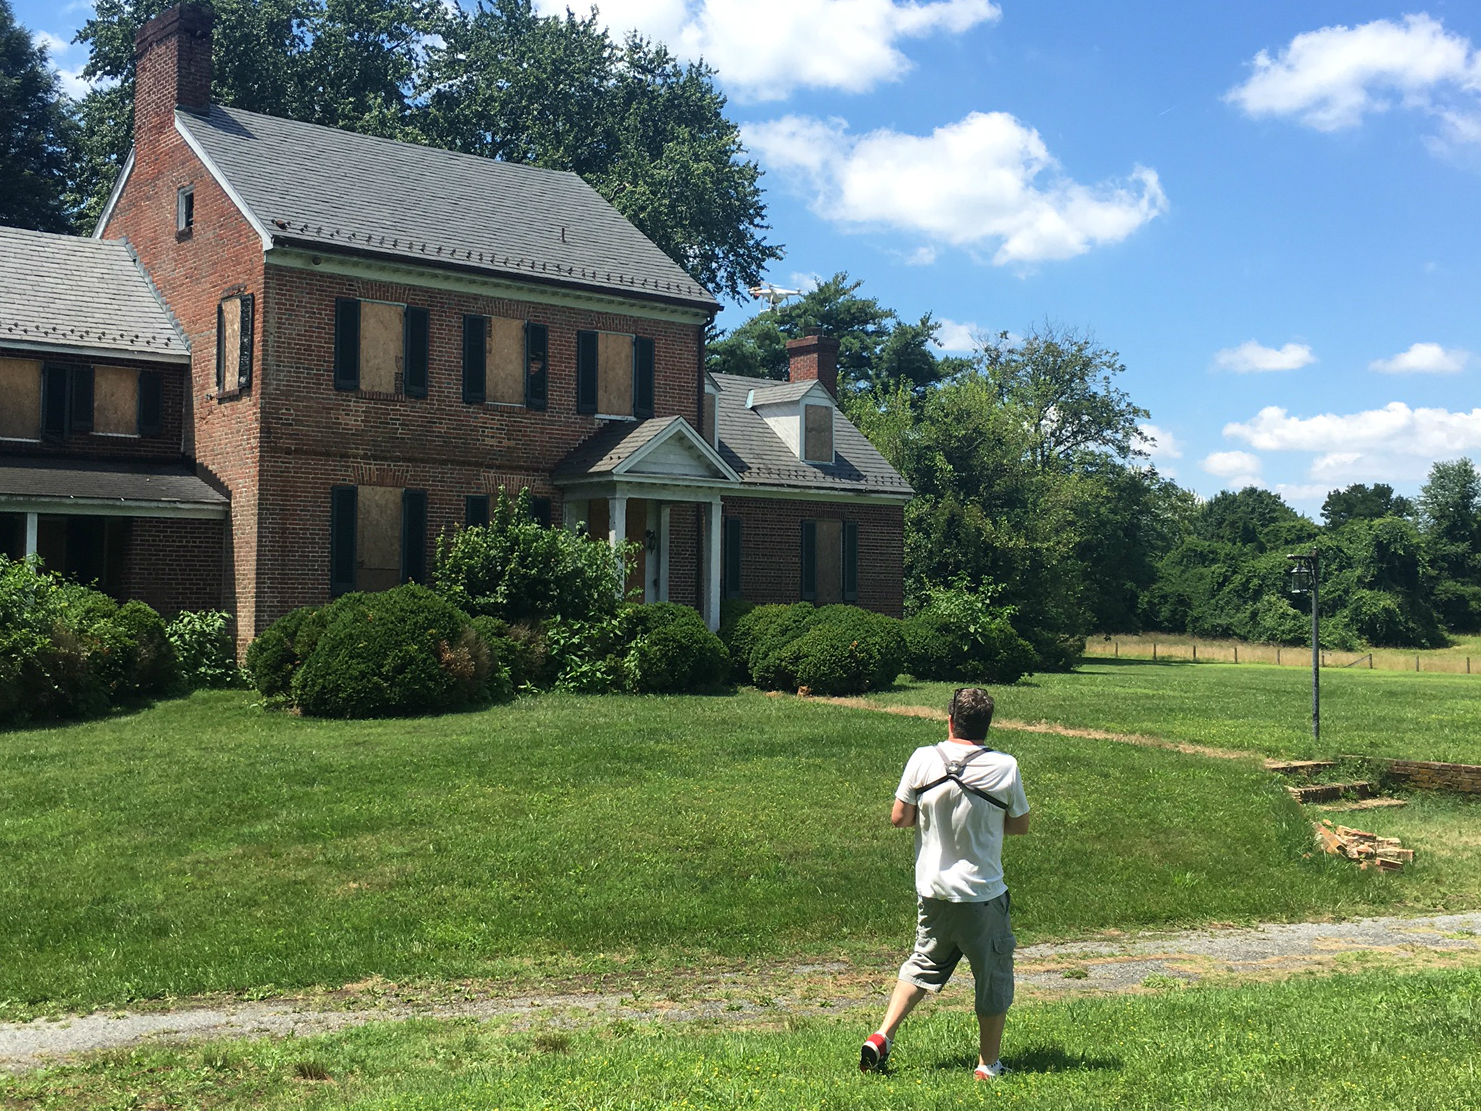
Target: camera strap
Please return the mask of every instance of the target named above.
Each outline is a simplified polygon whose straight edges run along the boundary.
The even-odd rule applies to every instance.
[[[951,758],[939,744],[935,749],[945,765],[946,774],[929,783],[917,788],[917,800],[928,792],[949,782],[953,783],[963,791],[995,806],[1007,813],[1010,805],[1005,803],[982,789],[965,782],[961,776],[967,765],[978,756],[996,751],[991,749],[980,747],[976,748],[963,759]]]

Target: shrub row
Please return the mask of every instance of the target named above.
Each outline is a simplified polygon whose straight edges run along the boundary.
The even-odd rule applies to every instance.
[[[765,689],[794,690],[806,687],[818,694],[834,695],[855,694],[890,686],[904,668],[907,652],[900,620],[848,605],[816,607],[806,602],[789,605],[764,605],[744,610],[732,606],[729,621],[722,621],[722,630],[730,637],[729,648],[737,676]]]

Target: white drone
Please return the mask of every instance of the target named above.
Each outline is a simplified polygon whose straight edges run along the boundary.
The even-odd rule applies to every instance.
[[[774,309],[791,297],[801,296],[803,291],[782,289],[772,285],[761,285],[763,286],[750,287],[748,291],[754,299],[767,301],[769,309]]]

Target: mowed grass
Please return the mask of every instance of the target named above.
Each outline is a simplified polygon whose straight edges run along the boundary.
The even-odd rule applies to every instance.
[[[827,956],[894,961],[913,934],[912,835],[887,826],[889,803],[908,752],[942,736],[938,723],[752,692],[717,698],[537,697],[478,713],[404,721],[328,723],[255,707],[245,693],[219,691],[101,722],[0,735],[0,1009],[16,1015],[218,991],[260,993],[351,982],[376,973],[394,980],[487,977],[541,984],[551,977]],[[1477,869],[1373,875],[1309,852],[1310,825],[1257,764],[1054,735],[994,734],[1021,762],[1035,816],[1033,833],[1006,846],[1017,928],[1024,941],[1118,929],[1351,914],[1395,907],[1476,906],[1481,899]]]
[[[1072,673],[1036,675],[1009,687],[993,688],[998,718],[1138,734],[1272,756],[1319,758],[1350,754],[1481,764],[1481,680],[1464,676],[1328,670],[1321,672],[1321,740],[1311,738],[1311,672],[1266,666],[1094,660]],[[946,707],[952,685],[917,683],[869,696],[881,703]]]
[[[425,1021],[369,1026],[324,1037],[137,1049],[0,1081],[0,1102],[30,1111],[94,1111],[125,1106],[384,1111],[463,1111],[467,1109],[831,1109],[1001,1107],[1056,1111],[1187,1108],[1203,1111],[1369,1111],[1471,1111],[1481,1104],[1481,974],[1471,969],[1417,973],[1360,973],[1231,987],[1170,988],[1134,997],[1093,997],[1017,1006],[1010,1015],[1003,1059],[1017,1072],[988,1086],[974,1082],[975,1024],[962,1003],[929,1005],[901,1031],[888,1075],[859,1075],[857,1045],[872,1025],[874,1013],[746,1026],[702,1023],[613,1024],[584,1029],[515,1029],[507,1022]]]

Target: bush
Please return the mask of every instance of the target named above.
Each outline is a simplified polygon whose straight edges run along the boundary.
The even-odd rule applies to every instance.
[[[751,681],[766,689],[794,690],[804,686],[820,694],[853,694],[889,686],[904,668],[907,656],[901,621],[846,604],[817,608],[805,602],[790,606],[760,606],[737,622],[732,655],[738,659],[744,651]]]
[[[720,638],[709,630],[699,613],[691,608],[671,603],[632,605],[624,614],[625,631],[629,646],[624,660],[628,688],[638,693],[675,693],[716,688],[725,682],[730,672],[730,658]]]
[[[787,684],[773,682],[775,656],[790,643],[802,635],[817,618],[819,610],[809,603],[796,603],[791,605],[771,604],[755,607],[736,622],[730,650],[737,667],[744,666],[746,678],[757,685],[770,689],[784,689]]]
[[[1012,607],[991,607],[989,596],[958,587],[933,589],[926,607],[904,623],[907,648],[907,668],[915,678],[936,681],[982,682],[1001,685],[1011,684],[1040,665],[1041,654],[1048,654],[1053,662],[1063,662],[1068,654],[1051,635],[1040,650],[1014,630]]]
[[[181,611],[166,625],[166,634],[174,650],[178,662],[180,682],[189,690],[230,686],[240,676],[235,659],[235,646],[230,630],[231,615],[220,611]]]
[[[373,595],[345,596],[323,610],[324,630],[292,677],[291,690],[294,701],[305,714],[340,718],[409,715],[463,707],[486,698],[490,667],[489,650],[464,613],[423,586],[408,584]],[[312,614],[300,624],[297,649],[316,622]]]
[[[511,662],[518,652],[518,645],[510,636],[507,624],[493,617],[480,616],[472,619],[472,627],[486,646],[489,663],[489,673],[487,695],[490,700],[496,702],[505,702],[513,698],[517,689],[511,669]]]

